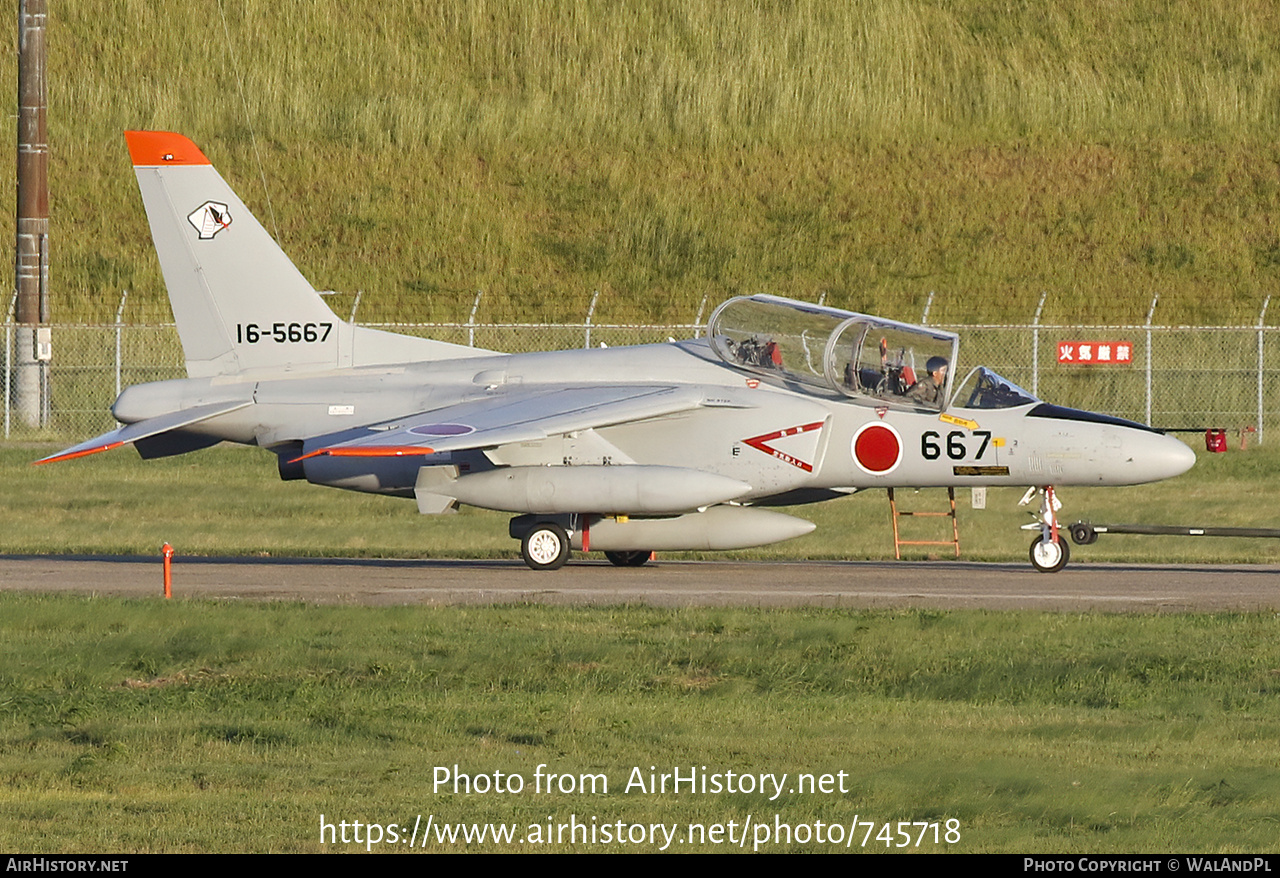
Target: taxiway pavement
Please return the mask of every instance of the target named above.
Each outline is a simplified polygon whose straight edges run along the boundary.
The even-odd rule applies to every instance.
[[[551,603],[556,604],[644,604],[664,606],[809,606],[855,608],[969,608],[1088,612],[1280,611],[1280,565],[1203,565],[1075,564],[1056,574],[1038,574],[1029,565],[964,562],[806,562],[658,561],[637,569],[618,569],[602,561],[578,559],[559,571],[533,572],[518,561],[225,558],[176,558],[173,564],[174,597],[225,600],[283,600],[366,605]],[[162,596],[162,566],[158,557],[112,556],[0,556],[0,590],[144,597]]]

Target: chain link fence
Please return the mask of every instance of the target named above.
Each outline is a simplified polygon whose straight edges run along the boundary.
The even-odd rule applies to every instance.
[[[1106,413],[1165,429],[1188,430],[1255,428],[1260,436],[1265,423],[1280,413],[1280,329],[1251,327],[1180,327],[950,326],[961,335],[959,374],[977,365],[986,365],[1043,399],[1061,405]],[[1124,364],[1059,362],[1059,343],[1118,342],[1129,345],[1132,359]]]
[[[1260,438],[1264,425],[1280,414],[1280,328],[1124,326],[1106,327],[952,325],[943,327],[961,334],[960,361],[954,369],[957,383],[973,366],[986,365],[1042,398],[1057,404],[1102,412],[1168,429],[1257,429]],[[115,425],[108,410],[121,387],[185,376],[181,348],[174,325],[56,325],[52,327],[52,360],[38,365],[49,396],[34,429],[17,407],[17,326],[5,325],[4,368],[5,388],[4,419],[6,439],[16,430],[25,436],[41,430],[75,437],[105,431]],[[381,329],[506,352],[657,343],[700,335],[702,325],[484,324],[471,322],[403,325],[373,325]],[[1058,343],[1124,342],[1132,348],[1130,362],[1110,365],[1058,362]]]

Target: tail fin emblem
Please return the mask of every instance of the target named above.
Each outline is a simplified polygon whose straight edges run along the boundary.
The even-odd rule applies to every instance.
[[[187,216],[188,220],[198,233],[198,238],[202,240],[212,239],[216,234],[230,225],[231,219],[227,204],[207,201]]]

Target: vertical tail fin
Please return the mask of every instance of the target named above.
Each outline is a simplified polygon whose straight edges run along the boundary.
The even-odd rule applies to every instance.
[[[206,377],[257,371],[308,370],[486,354],[479,350],[354,327],[339,320],[194,143],[178,133],[129,131],[126,138],[182,344],[189,376]]]

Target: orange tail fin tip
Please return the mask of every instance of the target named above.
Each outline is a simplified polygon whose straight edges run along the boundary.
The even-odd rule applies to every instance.
[[[133,165],[145,167],[176,165],[211,165],[210,161],[192,141],[183,135],[171,132],[143,131],[126,131],[125,135]]]

